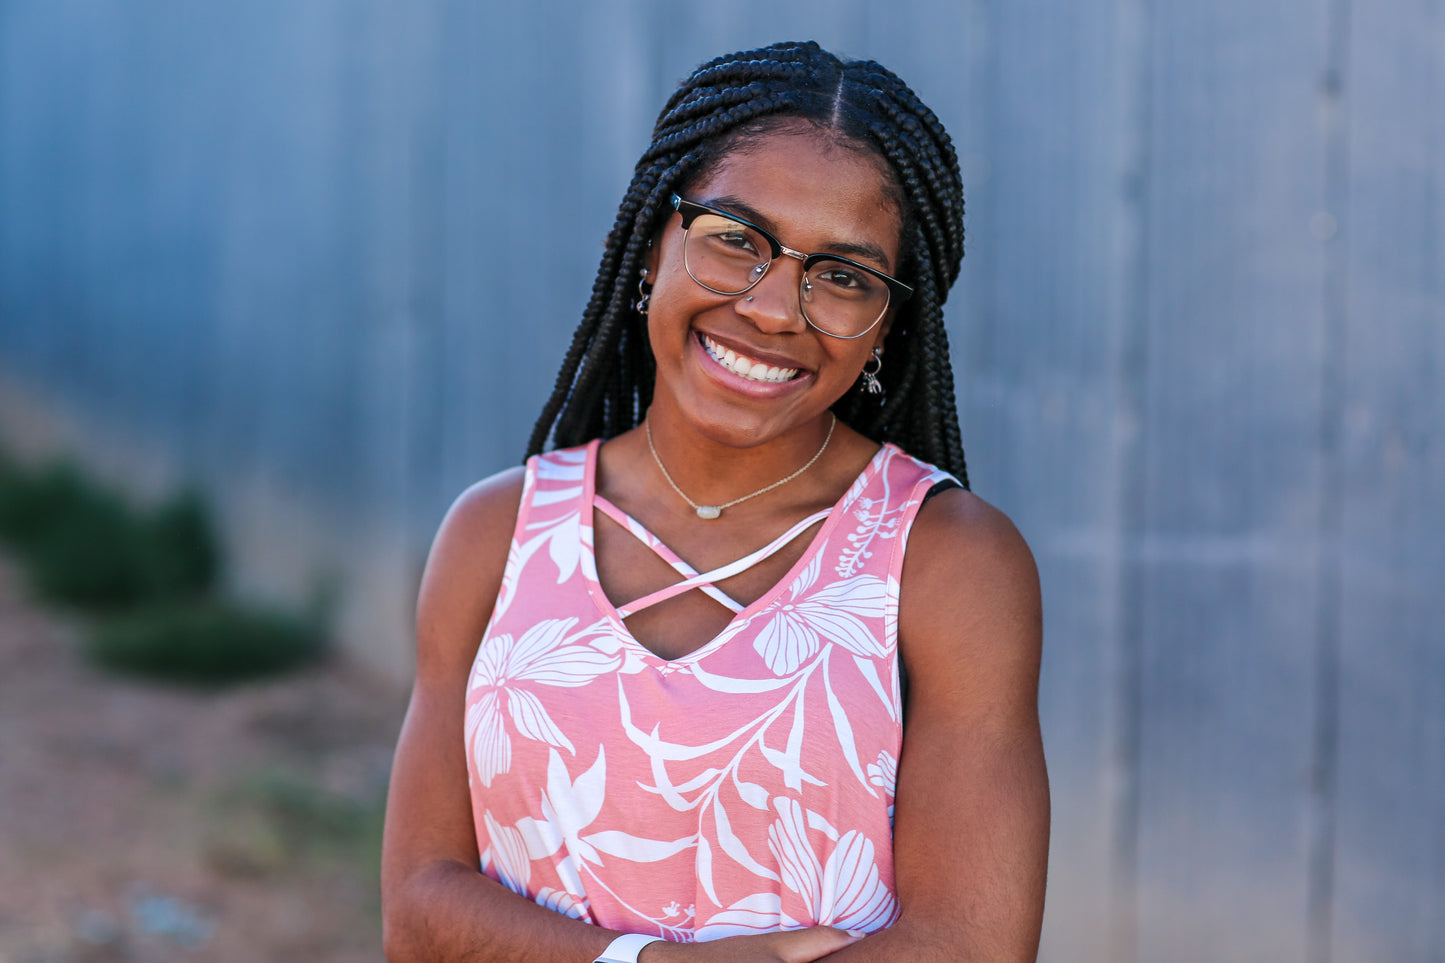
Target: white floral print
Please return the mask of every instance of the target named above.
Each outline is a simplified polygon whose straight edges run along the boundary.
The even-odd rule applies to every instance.
[[[925,491],[945,475],[885,445],[834,508],[793,570],[771,591],[744,607],[713,641],[680,660],[663,660],[632,639],[625,617],[599,587],[593,553],[594,524],[621,524],[685,577],[690,568],[617,506],[604,505],[610,521],[594,522],[596,443],[584,449],[554,452],[529,462],[522,503],[499,596],[469,678],[464,732],[482,871],[562,915],[681,942],[821,924],[868,932],[891,925],[899,913],[893,886],[891,819],[902,736],[897,663],[897,584],[907,532]]]
[[[472,745],[476,776],[487,787],[497,775],[508,770],[511,759],[511,740],[502,714],[504,704],[520,736],[576,752],[566,734],[557,726],[537,696],[519,683],[567,687],[581,686],[620,667],[621,659],[582,644],[559,644],[578,619],[551,619],[530,627],[516,642],[508,633],[484,641],[474,663],[470,688],[482,696],[468,708],[466,719],[467,741]]]
[[[780,601],[754,618],[764,624],[753,645],[775,675],[790,675],[815,654],[825,638],[857,655],[868,658],[882,658],[885,654],[881,641],[863,620],[866,616],[880,614],[884,597],[884,582],[876,575],[862,575],[826,584],[811,592],[821,567],[821,558],[814,556]]]

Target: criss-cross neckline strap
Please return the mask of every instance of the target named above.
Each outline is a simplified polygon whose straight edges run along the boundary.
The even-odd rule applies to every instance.
[[[697,576],[698,572],[637,520],[601,495],[594,495],[594,506],[652,550],[673,569],[685,578]],[[740,613],[745,606],[732,598],[714,585],[708,584],[697,586],[700,590],[734,613]]]
[[[735,561],[699,574],[639,522],[600,495],[594,494],[594,504],[650,547],[673,568],[684,576],[683,580],[616,608],[619,617],[625,619],[641,610],[696,588],[700,589],[736,613],[745,608],[716,589],[714,583],[741,573],[778,552],[809,528],[828,517],[832,509],[823,509],[804,518],[768,544]]]

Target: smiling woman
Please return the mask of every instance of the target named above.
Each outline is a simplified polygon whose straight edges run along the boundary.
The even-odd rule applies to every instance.
[[[394,766],[383,867],[387,957],[397,960],[687,961],[1033,959],[1039,939],[1048,833],[1048,799],[1036,707],[1040,630],[1037,576],[1028,549],[1006,518],[967,491],[941,308],[962,256],[962,193],[953,149],[936,116],[878,63],[841,61],[812,44],[782,44],[705,63],[668,101],[618,214],[588,307],[522,467],[480,482],[456,501],[434,543],[418,606],[418,675]]]

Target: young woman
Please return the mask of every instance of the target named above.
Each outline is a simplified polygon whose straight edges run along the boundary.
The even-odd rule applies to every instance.
[[[613,226],[591,301],[534,436],[528,465],[476,484],[451,509],[432,549],[418,605],[418,674],[394,769],[382,869],[388,959],[587,961],[1033,960],[1042,916],[1049,804],[1035,701],[1041,634],[1037,576],[1029,551],[1007,518],[967,491],[941,307],[962,258],[962,194],[955,153],[938,120],[898,78],[873,62],[841,62],[813,44],[783,44],[721,58],[698,68],[666,105]]]

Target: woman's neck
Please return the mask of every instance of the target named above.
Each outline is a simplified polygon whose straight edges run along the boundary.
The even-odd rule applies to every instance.
[[[740,498],[751,497],[770,486],[796,483],[823,461],[834,444],[837,427],[836,417],[828,410],[759,444],[739,445],[730,440],[728,426],[697,426],[679,417],[671,417],[656,404],[649,410],[642,429],[654,466],[665,482],[684,500],[703,506],[719,506]]]

